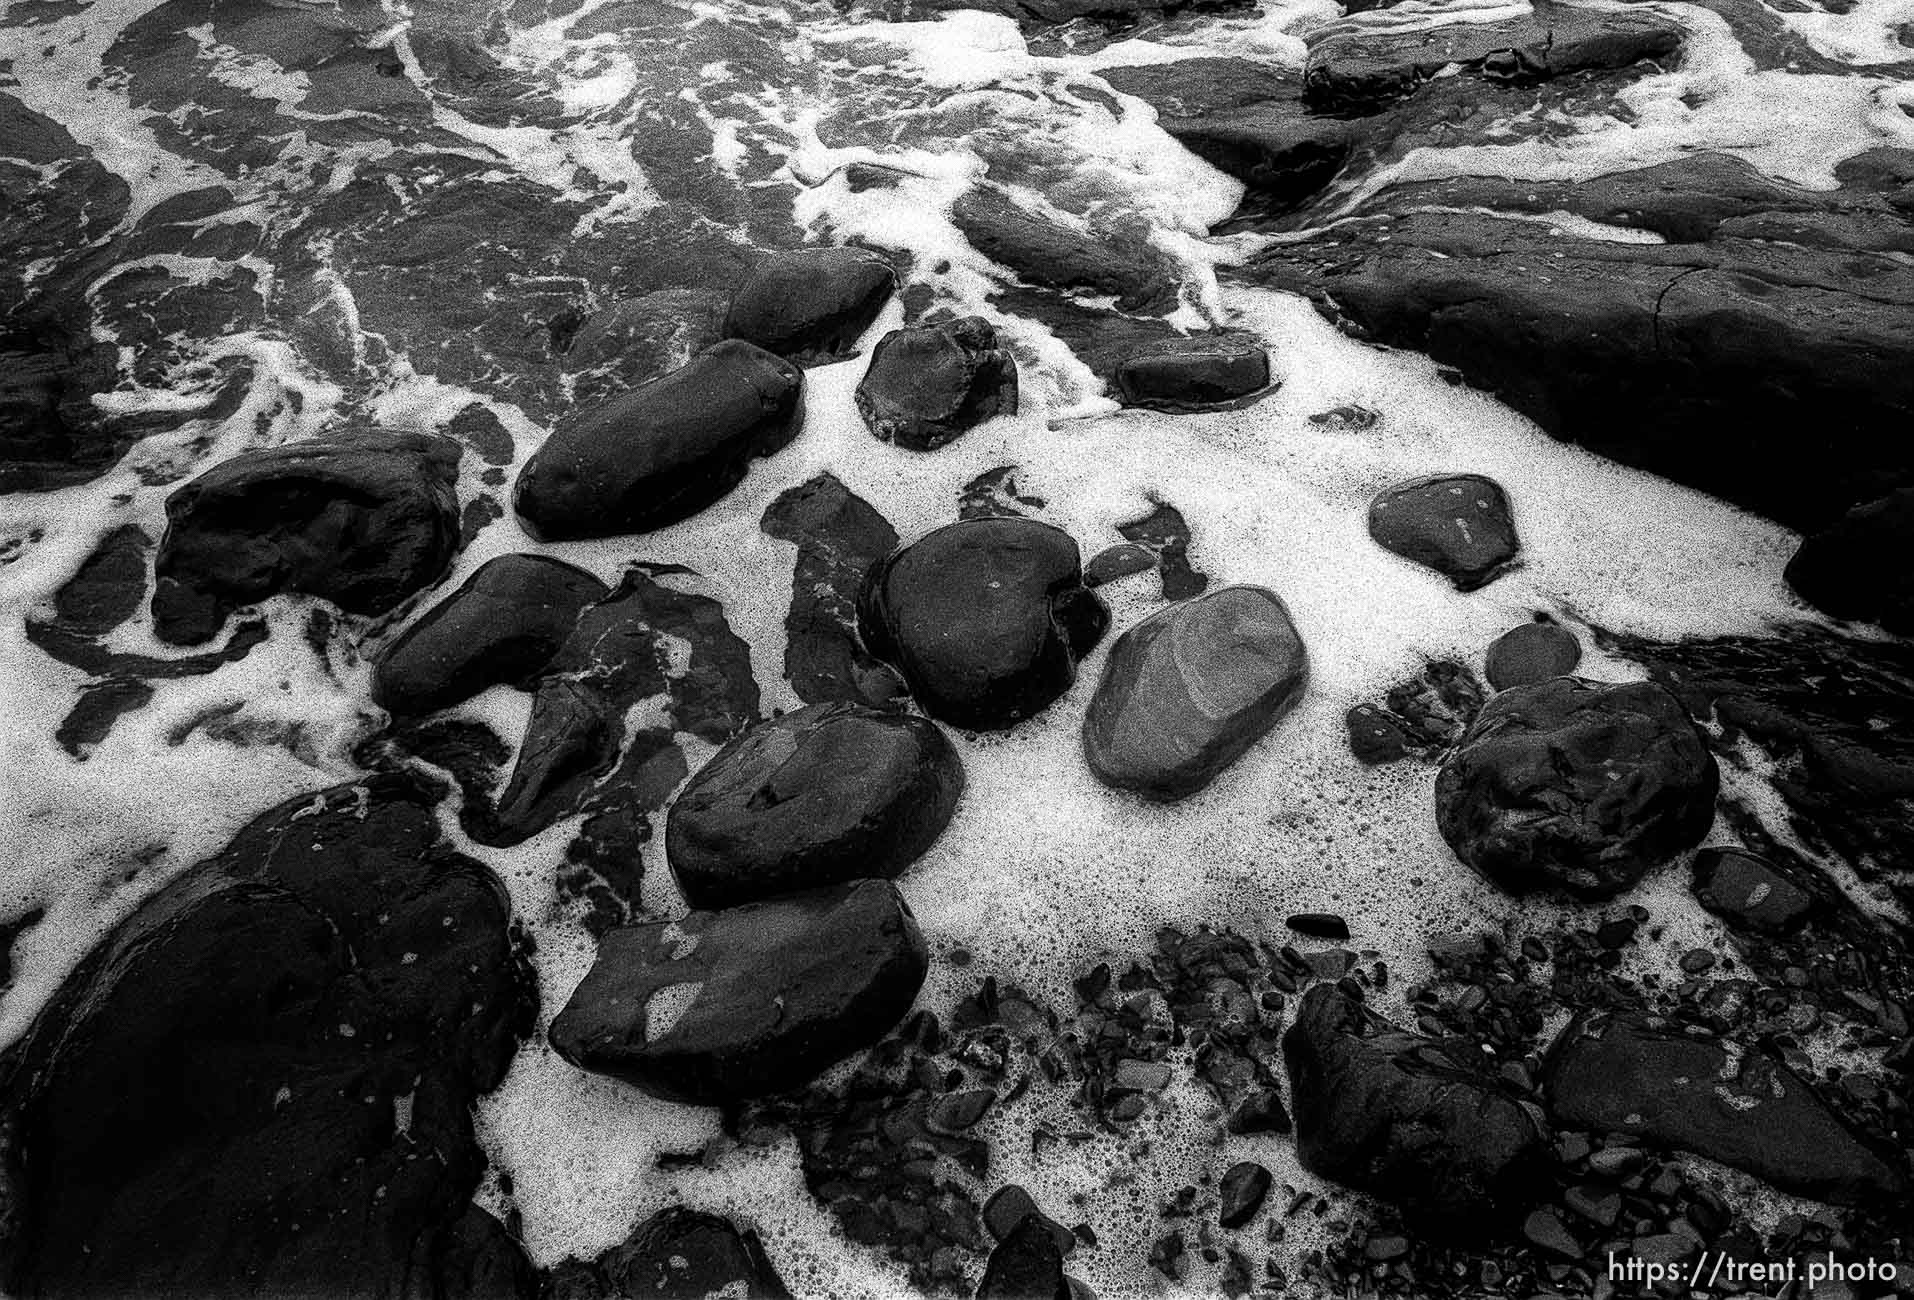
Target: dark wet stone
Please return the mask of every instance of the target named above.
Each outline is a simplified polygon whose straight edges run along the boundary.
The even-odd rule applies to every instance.
[[[952,205],[951,218],[959,230],[978,252],[1032,284],[1058,289],[1078,289],[1114,296],[1118,310],[1161,314],[1173,309],[1178,299],[1175,272],[1161,253],[1140,233],[1121,231],[1084,233],[1022,208],[1000,189],[985,185],[966,192]]]
[[[868,576],[859,604],[860,630],[866,647],[898,667],[925,712],[954,725],[977,730],[1002,730],[1044,709],[1075,681],[1078,662],[1100,639],[1109,621],[1106,607],[1083,585],[1076,543],[1062,530],[1022,518],[960,520],[898,549]]]
[[[1903,1160],[1862,1140],[1792,1069],[1754,1048],[1745,1051],[1737,1068],[1718,1041],[1671,1030],[1657,1030],[1618,1016],[1605,1021],[1583,1017],[1570,1024],[1550,1051],[1543,1076],[1552,1115],[1564,1126],[1605,1131],[1694,1153],[1749,1172],[1782,1190],[1842,1205],[1871,1204],[1905,1195],[1910,1187]]]
[[[113,389],[118,379],[114,348],[93,343],[80,331],[49,324],[0,333],[0,491],[45,491],[87,481],[111,468],[134,439],[132,431],[116,424],[93,405],[93,395]]]
[[[1188,556],[1192,533],[1185,518],[1175,506],[1165,501],[1156,500],[1149,515],[1118,525],[1118,531],[1128,541],[1148,549],[1154,554],[1161,576],[1162,597],[1166,600],[1184,600],[1202,593],[1208,586],[1209,578],[1191,565]]]
[[[1083,723],[1084,754],[1094,774],[1106,784],[1157,799],[1181,799],[1205,787],[1272,728],[1299,701],[1308,681],[1308,655],[1281,599],[1264,588],[1229,586],[1158,612],[1126,632],[1112,647]]]
[[[1787,582],[1810,605],[1837,618],[1876,621],[1888,630],[1900,634],[1914,633],[1914,575],[1902,559],[1914,548],[1914,488],[1906,488],[1856,507],[1827,527],[1805,538],[1783,572]]]
[[[595,400],[635,388],[687,363],[692,357],[724,338],[722,324],[728,296],[708,288],[669,288],[618,301],[584,319],[561,354],[565,370],[577,376],[574,391],[578,400]]]
[[[86,636],[100,636],[119,626],[134,614],[147,592],[146,553],[152,542],[142,530],[132,525],[122,525],[106,535],[77,571],[54,595],[58,621],[63,627]]]
[[[1295,1111],[1298,1158],[1310,1172],[1398,1205],[1410,1222],[1477,1237],[1511,1225],[1546,1193],[1554,1163],[1549,1131],[1539,1109],[1514,1097],[1499,1079],[1471,1074],[1426,1048],[1431,1041],[1397,1030],[1331,985],[1310,987],[1283,1042]]]
[[[1279,1094],[1272,1088],[1249,1094],[1231,1114],[1227,1122],[1228,1132],[1237,1135],[1268,1133],[1286,1134],[1293,1131],[1293,1122]]]
[[[1511,566],[1521,550],[1505,492],[1496,482],[1475,474],[1427,477],[1400,484],[1376,496],[1369,509],[1369,533],[1385,549],[1449,577],[1459,591],[1473,591],[1489,583]]]
[[[396,715],[416,715],[448,708],[499,684],[528,688],[564,644],[584,609],[611,594],[594,575],[545,555],[510,554],[486,562],[453,594],[421,616],[379,656],[373,678],[374,700]]]
[[[1071,1288],[1063,1273],[1062,1254],[1040,1215],[1029,1215],[992,1251],[976,1293],[976,1300],[1072,1300]]]
[[[1571,674],[1582,660],[1581,644],[1573,633],[1555,623],[1537,621],[1518,626],[1493,641],[1485,653],[1484,672],[1489,684],[1497,690],[1540,682],[1553,677]]]
[[[1383,705],[1363,704],[1351,708],[1344,717],[1350,746],[1358,760],[1372,765],[1395,761],[1412,754],[1425,758],[1440,754],[1457,742],[1479,713],[1486,697],[1484,689],[1467,667],[1453,661],[1439,660],[1427,663],[1421,673],[1391,687]]]
[[[926,719],[838,703],[806,707],[755,727],[728,743],[694,776],[671,806],[666,825],[666,851],[681,893],[693,908],[718,908],[856,879],[888,879],[899,875],[930,846],[950,820],[965,784],[961,758],[939,728]]]
[[[26,1295],[393,1296],[409,1282],[433,1296],[501,1251],[523,1269],[523,1255],[470,1202],[486,1164],[470,1120],[476,1097],[498,1084],[530,1019],[529,992],[508,936],[509,901],[492,872],[445,845],[428,796],[400,777],[378,777],[291,800],[247,825],[224,850],[155,892],[74,971],[0,1067],[9,1124],[8,1292]]]
[[[1268,389],[1271,381],[1268,354],[1261,345],[1233,336],[1195,336],[1181,344],[1160,345],[1128,356],[1117,365],[1114,378],[1119,400],[1125,406],[1181,413],[1237,407]]]
[[[1043,1213],[1025,1188],[1016,1184],[1007,1184],[991,1195],[982,1206],[981,1216],[984,1227],[994,1241],[1005,1242],[1025,1223],[1033,1220],[1041,1224],[1056,1245],[1060,1254],[1067,1254],[1074,1249],[1076,1242],[1072,1233]]]
[[[878,10],[891,20],[920,20],[955,10],[979,9],[1013,18],[1028,30],[1084,21],[1121,28],[1145,21],[1188,12],[1217,12],[1246,7],[1246,0],[878,0]]]
[[[440,438],[366,431],[348,433],[239,454],[197,477],[167,498],[168,526],[159,548],[152,608],[156,637],[174,645],[199,644],[214,638],[233,609],[285,592],[326,598],[348,614],[381,615],[443,577],[450,566],[459,538],[455,486],[459,454],[456,445]]]
[[[855,391],[855,403],[867,427],[879,439],[914,451],[929,451],[948,444],[979,423],[998,415],[1014,414],[1018,410],[1017,369],[1012,355],[998,346],[995,330],[986,320],[972,316],[936,325],[892,331],[875,347],[868,370]]]
[[[702,1300],[719,1295],[743,1300],[792,1300],[770,1261],[755,1230],[740,1230],[726,1218],[674,1205],[643,1221],[626,1240],[589,1262],[569,1259],[552,1271],[544,1295],[546,1300],[624,1300],[640,1296],[653,1300]]]
[[[1328,913],[1301,913],[1290,915],[1286,921],[1287,928],[1310,937],[1345,943],[1351,936],[1346,920],[1339,915]]]
[[[994,1089],[978,1088],[948,1094],[938,1099],[929,1110],[925,1121],[934,1130],[949,1134],[964,1132],[980,1122],[998,1097]]]
[[[1084,567],[1084,585],[1095,588],[1157,567],[1157,555],[1150,550],[1136,543],[1124,543],[1106,548],[1095,555]]]
[[[766,510],[761,526],[768,535],[797,545],[798,554],[793,575],[791,607],[785,621],[787,643],[783,670],[797,696],[807,704],[842,700],[878,705],[893,701],[905,688],[892,670],[865,650],[858,638],[856,604],[866,573],[898,546],[897,533],[883,516],[827,472],[781,494]]]
[[[1707,848],[1694,855],[1692,890],[1702,905],[1737,928],[1774,934],[1788,932],[1821,908],[1815,895],[1795,883],[1784,870],[1747,851],[1730,848]]]
[[[874,321],[896,288],[896,276],[889,262],[876,252],[856,247],[816,247],[773,253],[754,267],[735,290],[722,327],[727,338],[745,340],[806,367],[849,358],[858,339]]]
[[[1621,1192],[1615,1188],[1594,1184],[1585,1184],[1569,1188],[1564,1195],[1564,1204],[1578,1216],[1605,1229],[1613,1227],[1620,1215],[1623,1201]]]
[[[1352,707],[1344,716],[1350,749],[1358,760],[1367,765],[1380,765],[1396,761],[1407,756],[1411,748],[1411,738],[1398,721],[1375,705],[1365,704]]]
[[[602,938],[597,961],[550,1028],[550,1040],[558,1053],[580,1068],[615,1076],[666,1100],[716,1106],[799,1087],[834,1062],[877,1041],[908,1012],[927,971],[927,952],[910,910],[889,882],[867,880],[806,894],[610,931]],[[661,1009],[671,1018],[661,1033],[652,1032],[647,1022]]]
[[[647,531],[689,518],[732,490],[743,479],[752,460],[782,450],[802,426],[802,373],[793,365],[750,343],[730,339],[706,349],[676,371],[561,421],[519,474],[513,504],[528,530],[540,540],[562,541]]]
[[[1232,1230],[1242,1227],[1255,1217],[1268,1193],[1272,1180],[1270,1172],[1260,1164],[1246,1161],[1232,1166],[1223,1176],[1219,1185],[1219,1199],[1218,1222],[1221,1227]]]
[[[1490,700],[1439,773],[1436,786],[1437,826],[1460,858],[1512,893],[1556,888],[1587,897],[1606,897],[1629,887],[1655,866],[1699,842],[1712,825],[1718,781],[1715,760],[1676,699],[1663,688],[1644,682],[1608,685],[1565,677],[1502,692]]]
[[[1553,1208],[1544,1207],[1535,1210],[1526,1217],[1523,1226],[1523,1235],[1529,1243],[1554,1256],[1565,1259],[1580,1259],[1583,1253],[1581,1245],[1563,1222],[1561,1217]]]

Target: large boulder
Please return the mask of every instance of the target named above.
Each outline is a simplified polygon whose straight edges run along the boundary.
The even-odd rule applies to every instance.
[[[1010,354],[999,347],[995,331],[985,319],[972,316],[937,325],[892,331],[881,339],[855,392],[855,403],[867,427],[881,440],[915,451],[930,451],[947,444],[975,425],[1000,414],[1014,414],[1018,408],[1017,368]]]
[[[666,846],[671,868],[686,901],[695,908],[719,908],[857,879],[896,877],[929,847],[948,824],[965,784],[961,759],[941,730],[930,720],[846,704],[810,706],[754,727],[725,746],[691,779],[671,807],[666,824]]]
[[[1483,709],[1438,773],[1435,792],[1438,828],[1458,857],[1513,894],[1555,889],[1599,899],[1631,886],[1652,868],[1700,842],[1713,823],[1719,773],[1703,738],[1670,692],[1647,681],[1612,685],[1571,677],[1559,677],[1497,693]]]
[[[1914,546],[1914,486],[1857,506],[1825,528],[1805,538],[1784,570],[1785,581],[1810,605],[1837,618],[1878,621],[1889,631],[1904,635],[1914,632],[1914,575],[1902,561]]]
[[[857,601],[866,573],[898,546],[898,534],[882,514],[827,472],[781,493],[766,510],[761,523],[764,533],[797,546],[790,607],[784,622],[786,637],[784,674],[798,698],[807,704],[843,700],[877,705],[895,699],[904,689],[894,673],[864,649],[857,636]]]
[[[875,320],[896,288],[896,276],[889,262],[876,252],[856,247],[819,247],[770,254],[745,277],[733,295],[722,326],[726,338],[743,340],[807,367],[850,357],[856,341]]]
[[[633,1296],[651,1300],[706,1300],[717,1295],[732,1300],[791,1300],[791,1295],[769,1260],[755,1230],[740,1230],[726,1218],[674,1205],[655,1214],[636,1227],[627,1239],[590,1261],[567,1260],[552,1271],[544,1293],[544,1300],[628,1300]]]
[[[471,1200],[486,1164],[470,1119],[476,1098],[501,1080],[530,1017],[529,993],[508,933],[509,901],[492,872],[445,844],[429,798],[403,778],[384,776],[294,798],[241,830],[219,855],[190,869],[148,899],[80,964],[0,1065],[8,1212],[0,1231],[5,1286],[10,1295],[382,1297],[451,1294],[449,1278],[483,1273],[523,1279],[523,1254]]]
[[[751,343],[728,339],[705,349],[676,370],[561,422],[519,473],[514,504],[528,531],[542,540],[561,541],[647,531],[687,519],[729,492],[743,479],[753,458],[771,455],[789,444],[802,427],[802,373],[796,366]]]
[[[615,1076],[667,1100],[717,1106],[797,1088],[834,1062],[877,1041],[907,1013],[927,972],[927,950],[909,907],[889,882],[865,880],[820,891],[610,931],[602,938],[596,962],[549,1030],[558,1054],[581,1068]]]
[[[1784,1191],[1842,1205],[1871,1205],[1905,1196],[1911,1187],[1906,1155],[1873,1147],[1845,1123],[1800,1075],[1758,1049],[1731,1054],[1721,1041],[1631,1018],[1582,1016],[1569,1025],[1550,1049],[1543,1076],[1551,1112],[1562,1127],[1605,1132],[1688,1151],[1753,1174]]]
[[[1077,544],[1062,530],[1022,517],[975,518],[944,526],[894,552],[867,577],[859,604],[859,627],[867,648],[897,666],[925,711],[956,726],[979,730],[1003,730],[1047,707],[1075,681],[1078,661],[1094,647],[1107,627],[1108,613],[1101,600],[1084,587]]]
[[[1369,535],[1385,549],[1448,577],[1459,591],[1473,591],[1493,581],[1514,563],[1521,550],[1506,492],[1493,480],[1474,474],[1428,476],[1399,484],[1375,496],[1368,512]]]
[[[460,542],[455,484],[460,450],[451,441],[429,436],[361,431],[241,453],[188,482],[166,500],[167,528],[159,548],[152,611],[156,636],[173,645],[199,644],[214,638],[233,609],[281,593],[299,593],[327,599],[349,614],[381,615],[445,575]]]
[[[1318,984],[1305,994],[1283,1042],[1289,1077],[1299,1160],[1310,1172],[1397,1205],[1411,1222],[1456,1234],[1482,1235],[1512,1224],[1549,1191],[1553,1160],[1549,1131],[1540,1107],[1511,1093],[1504,1082],[1449,1056],[1436,1041],[1398,1030],[1332,985]]]
[[[530,554],[511,554],[486,562],[455,592],[417,620],[378,657],[373,680],[374,700],[396,715],[416,715],[451,707],[496,685],[527,686],[556,655],[586,607],[610,595],[608,587],[593,575],[559,560]]]
[[[1156,799],[1179,799],[1202,789],[1268,731],[1298,702],[1308,680],[1308,653],[1280,597],[1261,587],[1233,586],[1161,610],[1123,634],[1112,647],[1083,723],[1083,748],[1091,769],[1103,783]]]

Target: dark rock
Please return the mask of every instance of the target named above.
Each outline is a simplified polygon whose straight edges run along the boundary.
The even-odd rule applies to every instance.
[[[453,594],[420,617],[379,656],[373,679],[374,700],[396,715],[419,715],[450,707],[496,685],[529,686],[561,648],[585,608],[609,596],[609,589],[591,574],[559,560],[537,555],[511,554],[486,562]]]
[[[896,275],[887,259],[869,250],[853,247],[816,247],[773,253],[753,268],[734,293],[722,327],[726,338],[742,339],[806,367],[845,359],[896,290]]]
[[[0,1243],[7,1290],[14,1295],[395,1296],[409,1283],[429,1295],[448,1294],[452,1275],[478,1267],[472,1249],[524,1257],[470,1201],[486,1164],[470,1119],[476,1098],[501,1080],[530,1018],[529,992],[508,937],[509,901],[492,872],[445,845],[428,796],[403,778],[380,776],[291,800],[242,829],[224,850],[158,890],[81,962],[0,1067],[8,1124],[9,1215]]]
[[[1491,699],[1437,776],[1437,821],[1440,832],[1461,859],[1514,894],[1554,888],[1589,897],[1607,897],[1632,885],[1652,868],[1699,841],[1712,826],[1718,779],[1714,758],[1673,695],[1649,682],[1608,685],[1565,677],[1504,691]]]
[[[800,699],[809,704],[841,700],[879,705],[893,701],[905,688],[892,670],[864,650],[857,636],[857,600],[866,574],[898,545],[897,533],[881,515],[828,472],[783,492],[767,509],[760,527],[769,535],[798,546],[790,610],[786,617],[785,675]]]
[[[1473,591],[1491,582],[1515,562],[1520,549],[1506,494],[1496,482],[1475,474],[1427,477],[1400,484],[1378,495],[1369,508],[1369,533],[1383,548],[1449,577],[1459,591]]]
[[[1510,1095],[1499,1079],[1467,1073],[1426,1048],[1430,1040],[1397,1030],[1329,984],[1310,987],[1283,1041],[1296,1117],[1298,1156],[1308,1171],[1399,1205],[1409,1220],[1460,1234],[1481,1235],[1512,1224],[1546,1193],[1554,1163],[1549,1133],[1539,1109]]]
[[[1564,1224],[1559,1214],[1552,1208],[1545,1207],[1534,1210],[1525,1218],[1522,1235],[1533,1245],[1559,1258],[1574,1260],[1582,1257],[1582,1246]]]
[[[1497,690],[1534,683],[1573,673],[1583,657],[1580,643],[1573,633],[1553,622],[1536,621],[1518,626],[1493,641],[1485,652],[1484,671],[1489,684]]]
[[[1350,939],[1350,933],[1346,920],[1338,915],[1327,913],[1300,913],[1290,915],[1285,923],[1289,929],[1311,937],[1344,943]]]
[[[1622,1193],[1615,1188],[1589,1184],[1570,1187],[1564,1195],[1564,1204],[1580,1217],[1605,1229],[1613,1227],[1620,1215],[1622,1207]]]
[[[1006,1242],[1022,1225],[1033,1220],[1041,1224],[1056,1246],[1060,1254],[1069,1254],[1076,1245],[1074,1234],[1042,1213],[1026,1189],[1016,1184],[1008,1184],[1000,1188],[987,1199],[981,1212],[984,1227],[993,1241]]]
[[[1232,1166],[1224,1175],[1219,1185],[1219,1200],[1218,1221],[1221,1227],[1232,1230],[1242,1227],[1252,1219],[1260,1209],[1271,1185],[1272,1176],[1266,1168],[1253,1162],[1245,1161]]]
[[[1168,502],[1155,499],[1150,515],[1118,525],[1118,532],[1128,541],[1148,549],[1154,554],[1161,576],[1162,597],[1167,600],[1184,600],[1200,594],[1208,588],[1209,578],[1192,567],[1188,557],[1191,535],[1189,525],[1180,511]]]
[[[867,427],[880,439],[914,451],[930,451],[947,444],[975,425],[1000,414],[1014,414],[1018,408],[1016,361],[998,345],[995,331],[986,320],[972,316],[937,325],[892,331],[876,344],[868,370],[855,391],[855,403]]]
[[[1407,757],[1412,745],[1411,737],[1398,721],[1374,705],[1364,704],[1350,708],[1344,717],[1351,751],[1358,760],[1367,765],[1382,765]]]
[[[1273,1089],[1267,1089],[1248,1095],[1228,1118],[1227,1128],[1230,1133],[1238,1136],[1265,1133],[1285,1134],[1293,1131],[1293,1122],[1279,1094]]]
[[[691,906],[707,910],[852,880],[894,878],[926,851],[949,822],[965,784],[961,759],[941,730],[928,720],[840,703],[810,706],[754,727],[726,745],[690,781],[672,805],[666,824],[666,851],[681,892]]]
[[[1427,758],[1450,748],[1474,721],[1486,699],[1483,687],[1465,665],[1446,660],[1428,662],[1421,673],[1390,688],[1384,705],[1364,704],[1351,708],[1345,716],[1350,748],[1359,761],[1372,765],[1395,761],[1411,754]]]
[[[1123,543],[1100,550],[1084,567],[1084,585],[1092,589],[1157,567],[1157,555],[1149,549],[1136,543]]]
[[[1085,22],[1121,29],[1143,22],[1186,12],[1217,12],[1245,8],[1244,0],[881,0],[879,11],[893,21],[921,20],[956,10],[980,9],[1012,18],[1027,29]]]
[[[659,1212],[639,1225],[628,1239],[588,1263],[569,1259],[553,1271],[545,1295],[548,1300],[620,1300],[641,1296],[658,1300],[702,1300],[719,1295],[745,1300],[791,1300],[791,1295],[774,1269],[755,1230],[741,1231],[725,1218],[675,1205]]]
[[[1694,855],[1692,890],[1704,907],[1737,928],[1773,934],[1788,932],[1820,909],[1820,901],[1810,891],[1797,885],[1783,870],[1752,853],[1732,848],[1707,848]]]
[[[1783,572],[1787,582],[1810,605],[1837,618],[1878,621],[1889,631],[1904,635],[1914,632],[1914,576],[1900,559],[1914,547],[1914,488],[1904,488],[1882,498],[1857,506],[1826,528],[1805,538]]]
[[[1603,1021],[1581,1016],[1567,1028],[1549,1052],[1544,1075],[1551,1113],[1562,1125],[1610,1132],[1695,1153],[1756,1175],[1781,1190],[1841,1205],[1871,1204],[1905,1195],[1910,1185],[1903,1158],[1873,1148],[1824,1103],[1798,1074],[1756,1049],[1748,1050],[1736,1064],[1719,1041],[1658,1029],[1618,1016]]]
[[[900,548],[869,574],[859,601],[859,627],[866,647],[898,667],[922,707],[935,717],[972,730],[1002,730],[1042,710],[1075,682],[1077,662],[1100,640],[1109,619],[1104,603],[1083,586],[1076,543],[1062,530],[1019,517],[960,520]]]
[[[1113,646],[1083,724],[1084,752],[1092,770],[1103,783],[1156,799],[1181,799],[1203,788],[1281,720],[1301,696],[1308,679],[1308,655],[1281,599],[1262,587],[1227,587],[1158,612],[1126,632]]]
[[[1262,345],[1231,335],[1197,335],[1180,344],[1163,344],[1127,356],[1117,366],[1114,379],[1122,405],[1171,412],[1189,412],[1237,407],[1268,389],[1271,383],[1269,358]]]
[[[1142,233],[1123,231],[1082,233],[1018,206],[1004,191],[988,185],[967,191],[952,205],[951,218],[959,230],[980,254],[1016,273],[1028,283],[1059,289],[1078,289],[1114,296],[1118,310],[1161,314],[1175,308],[1178,292],[1174,269]]]
[[[146,552],[152,543],[145,533],[134,525],[122,525],[106,535],[77,571],[54,595],[58,624],[74,632],[88,636],[101,636],[117,627],[133,615],[146,595]]]
[[[1026,1217],[992,1252],[976,1294],[977,1300],[1071,1300],[1072,1291],[1063,1271],[1062,1254],[1041,1217],[1034,1214]]]
[[[241,453],[177,489],[167,500],[168,526],[159,549],[152,606],[155,635],[173,645],[199,644],[213,638],[233,609],[281,593],[305,594],[328,600],[350,614],[381,615],[445,575],[458,544],[457,446],[441,438],[358,431]]]
[[[888,882],[867,880],[801,895],[610,931],[602,939],[597,960],[550,1028],[551,1043],[562,1057],[583,1069],[613,1075],[667,1100],[713,1106],[787,1090],[804,1084],[830,1064],[879,1040],[909,1010],[927,971],[927,951],[907,905]]]
[[[686,519],[731,491],[744,477],[752,459],[776,453],[796,436],[802,425],[802,373],[795,366],[750,343],[732,339],[711,346],[675,371],[560,422],[518,476],[513,504],[530,533],[543,541],[562,541],[647,531]]]
[[[979,1123],[998,1097],[994,1089],[980,1088],[947,1094],[933,1104],[926,1118],[927,1124],[934,1130],[949,1134],[962,1133]]]

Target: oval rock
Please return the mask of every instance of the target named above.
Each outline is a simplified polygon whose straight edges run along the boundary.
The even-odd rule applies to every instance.
[[[1485,653],[1484,672],[1489,684],[1497,690],[1534,683],[1574,672],[1582,659],[1582,647],[1575,635],[1558,624],[1538,621],[1521,625],[1505,633],[1492,642]]]
[[[1371,504],[1368,520],[1371,537],[1385,549],[1449,577],[1459,591],[1473,591],[1489,583],[1511,566],[1521,550],[1507,495],[1498,483],[1477,474],[1431,476],[1399,484],[1378,495]]]
[[[858,338],[871,325],[896,288],[896,276],[889,262],[877,253],[858,247],[817,247],[784,251],[768,256],[749,272],[733,294],[723,325],[726,338],[744,340],[805,366],[838,361],[850,355]]]

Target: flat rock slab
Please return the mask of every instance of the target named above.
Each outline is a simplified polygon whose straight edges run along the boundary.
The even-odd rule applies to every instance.
[[[772,254],[757,264],[737,286],[722,325],[725,338],[745,340],[805,367],[845,360],[896,290],[896,274],[884,256],[855,246],[799,249]]]
[[[866,573],[898,546],[898,534],[882,514],[827,472],[781,493],[766,510],[760,525],[766,534],[797,546],[790,607],[784,622],[786,637],[784,672],[798,698],[808,704],[840,700],[881,705],[903,694],[904,686],[893,671],[865,650],[857,636],[857,601]]]
[[[1688,1151],[1746,1171],[1784,1191],[1842,1205],[1868,1205],[1906,1195],[1910,1184],[1904,1156],[1876,1150],[1846,1126],[1798,1075],[1778,1061],[1751,1051],[1736,1062],[1719,1042],[1616,1018],[1603,1022],[1578,1018],[1550,1050],[1544,1077],[1551,1113],[1564,1128],[1604,1131]]]
[[[1263,587],[1230,586],[1162,610],[1127,631],[1112,647],[1083,723],[1083,749],[1091,769],[1103,783],[1162,800],[1183,798],[1203,788],[1265,734],[1301,699],[1310,668],[1304,644],[1280,598]]]
[[[1385,549],[1448,577],[1460,591],[1472,591],[1488,584],[1512,566],[1521,551],[1508,497],[1499,484],[1481,475],[1461,474],[1426,477],[1399,484],[1379,494],[1370,504],[1368,524],[1371,537]]]
[[[927,950],[908,907],[889,882],[866,880],[813,893],[610,931],[602,937],[598,958],[549,1031],[559,1055],[581,1068],[618,1077],[666,1100],[714,1106],[800,1087],[834,1062],[877,1041],[908,1012],[927,971]]]
[[[994,328],[981,317],[965,317],[948,323],[893,331],[880,340],[853,397],[866,426],[879,439],[915,451],[929,451],[948,444],[979,423],[999,415],[1014,414],[1018,408],[1017,364],[1008,352],[999,347]]]
[[[1239,407],[1271,386],[1270,361],[1264,347],[1243,337],[1226,335],[1198,336],[1180,341],[1157,344],[1127,355],[1115,368],[1114,381],[1122,405],[1180,413]]]

